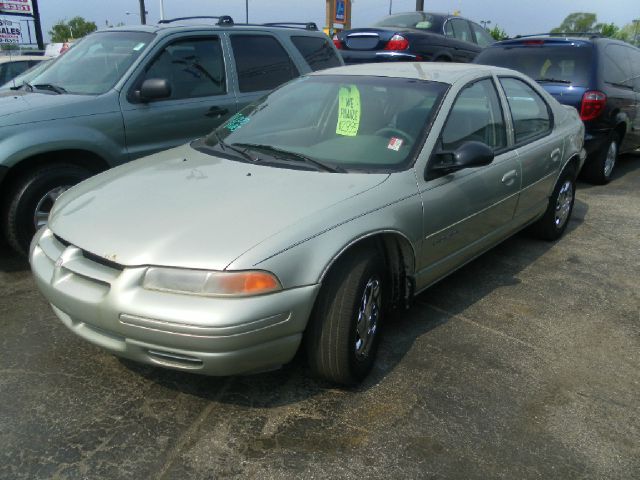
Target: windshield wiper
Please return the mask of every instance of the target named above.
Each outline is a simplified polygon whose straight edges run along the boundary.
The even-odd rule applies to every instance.
[[[539,78],[535,80],[538,82],[561,83],[566,84],[571,84],[572,82],[568,80],[563,79],[551,78]]]
[[[67,90],[62,87],[52,84],[37,84],[32,86],[32,88],[34,88],[44,90],[49,90],[54,92],[58,94],[66,94]]]
[[[227,148],[239,154],[244,158],[254,164],[257,160],[250,155],[245,151],[228,144],[222,139],[216,131],[213,131],[213,134],[221,148],[224,152]]]
[[[341,167],[333,165],[311,158],[299,153],[282,149],[269,145],[263,144],[241,143],[235,143],[234,145],[250,149],[257,149],[272,153],[282,157],[282,156],[287,157],[292,160],[302,161],[315,166],[317,168],[332,173],[345,172],[346,170]]]

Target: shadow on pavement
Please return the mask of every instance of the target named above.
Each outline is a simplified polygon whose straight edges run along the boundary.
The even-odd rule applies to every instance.
[[[13,252],[7,244],[3,241],[0,241],[0,272],[7,272],[5,273],[25,271],[29,269],[29,265],[27,259],[20,256]]]
[[[620,156],[617,161],[611,177],[611,181],[614,181],[640,169],[640,152],[635,152],[633,153],[628,153]],[[582,190],[582,189],[586,190],[598,187],[606,187],[601,185],[594,185],[584,181],[579,178],[578,181],[578,189]]]

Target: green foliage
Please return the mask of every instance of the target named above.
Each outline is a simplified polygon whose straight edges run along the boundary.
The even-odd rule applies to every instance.
[[[560,26],[551,30],[551,33],[558,33],[565,32],[569,33],[590,32],[596,32],[597,28],[596,24],[597,20],[596,14],[584,12],[575,12],[568,15],[563,21]]]
[[[0,44],[0,50],[5,51],[10,51],[19,50],[19,45],[15,44]]]
[[[614,37],[618,39],[635,45],[640,47],[640,22],[635,23],[630,23],[624,26],[618,30]]]
[[[81,38],[97,30],[96,22],[87,21],[83,18],[78,16],[73,18],[67,22],[61,20],[56,23],[49,32],[52,42],[56,43],[59,42],[65,42],[72,38],[75,39]]]
[[[608,37],[616,37],[616,36],[620,30],[620,27],[619,27],[613,23],[608,23],[610,24],[600,24],[596,25],[597,29],[603,36]]]
[[[496,25],[492,28],[487,30],[488,32],[494,39],[498,41],[503,40],[508,38],[508,36],[504,30],[502,29],[497,25]]]

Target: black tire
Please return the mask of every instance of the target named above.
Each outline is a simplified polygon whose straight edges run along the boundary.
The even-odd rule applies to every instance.
[[[613,132],[610,137],[609,141],[604,145],[602,149],[594,154],[592,158],[588,158],[580,176],[590,183],[598,185],[603,185],[609,183],[618,156],[620,143],[620,137],[617,133]]]
[[[2,217],[5,238],[11,247],[18,253],[22,255],[27,255],[30,242],[36,230],[34,218],[38,205],[42,199],[41,210],[50,209],[53,202],[52,198],[45,199],[46,194],[58,188],[70,187],[89,177],[91,173],[87,170],[75,165],[67,164],[55,164],[37,168],[26,173],[12,182],[12,187],[8,193],[7,199]]]
[[[314,375],[338,384],[349,386],[359,383],[370,371],[374,363],[379,341],[384,309],[384,287],[383,262],[379,253],[373,249],[360,249],[349,254],[333,267],[325,279],[305,334],[305,341],[309,364]],[[368,342],[357,343],[367,336],[360,336],[358,328],[358,315],[365,298],[366,292],[372,293],[371,299],[377,294],[377,304],[371,316],[375,320],[367,325],[376,327],[365,331],[373,333],[368,338]]]
[[[543,240],[552,241],[556,240],[562,236],[565,231],[570,220],[573,209],[575,198],[575,175],[574,171],[571,167],[567,167],[560,176],[549,199],[548,207],[544,214],[538,221],[531,225],[530,230],[533,235]]]

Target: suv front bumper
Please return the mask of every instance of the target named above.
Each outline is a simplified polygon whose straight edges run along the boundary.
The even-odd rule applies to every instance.
[[[272,369],[290,361],[299,347],[319,286],[315,285],[285,290],[264,296],[240,298],[203,297],[146,290],[141,285],[147,266],[115,268],[107,262],[103,263],[72,245],[65,246],[46,228],[33,241],[30,257],[31,267],[38,287],[49,302],[58,318],[75,334],[117,355],[143,363],[210,375],[233,375]]]

